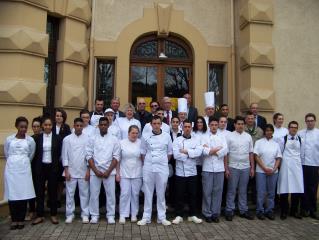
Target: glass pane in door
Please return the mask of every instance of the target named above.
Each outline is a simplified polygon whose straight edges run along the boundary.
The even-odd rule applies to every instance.
[[[135,106],[136,105],[137,99],[138,97],[142,97],[146,98],[149,97],[156,101],[157,97],[157,67],[153,66],[132,66],[131,69],[131,80],[132,86],[131,90],[132,94],[132,102]]]
[[[178,98],[183,96],[184,94],[189,92],[189,88],[191,71],[189,67],[180,67],[170,66],[165,68],[164,83],[164,95],[167,96],[174,98]]]

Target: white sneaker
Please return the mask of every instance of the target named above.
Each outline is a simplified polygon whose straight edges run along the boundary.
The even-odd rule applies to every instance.
[[[135,216],[131,216],[131,222],[133,223],[137,222],[137,217]]]
[[[202,223],[202,219],[198,218],[195,216],[190,216],[192,217],[188,217],[188,221],[193,222],[197,224]]]
[[[70,216],[66,217],[65,223],[67,224],[71,224],[73,221],[74,217],[73,216]]]
[[[183,218],[179,216],[178,216],[171,222],[174,224],[178,224],[183,222]]]
[[[89,223],[89,219],[88,216],[83,216],[82,219],[82,223],[84,224],[88,224]]]
[[[99,220],[100,219],[96,216],[92,216],[90,222],[92,224],[97,224]]]
[[[121,224],[125,224],[126,220],[124,217],[120,217],[119,220],[120,225]]]
[[[114,217],[109,217],[107,218],[108,224],[115,224],[115,220]]]
[[[147,224],[152,223],[148,220],[146,219],[142,219],[136,223],[138,224],[136,225],[143,226]]]
[[[160,223],[165,226],[167,226],[171,225],[171,222],[166,219],[165,219],[161,221],[158,221],[158,223]]]

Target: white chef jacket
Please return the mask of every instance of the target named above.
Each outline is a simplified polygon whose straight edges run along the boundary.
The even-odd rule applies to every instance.
[[[68,170],[72,178],[84,178],[87,170],[87,162],[85,157],[86,153],[86,146],[88,143],[89,139],[89,135],[88,135],[84,133],[78,136],[74,133],[72,133],[64,138],[63,140],[62,151],[62,163],[64,167],[68,166]]]
[[[201,147],[202,145],[203,147],[204,143],[205,136],[207,136],[209,132],[209,130],[208,130],[205,132],[200,131],[192,132],[192,136],[196,136],[196,137],[200,143]],[[202,153],[201,155],[196,158],[196,165],[201,166],[202,166],[203,161],[204,157]]]
[[[304,129],[298,132],[298,134],[301,138],[302,143],[301,146],[301,155],[302,165],[313,166],[319,166],[319,128],[315,128],[311,130]]]
[[[113,158],[119,161],[120,153],[120,147],[119,140],[114,137],[110,134],[107,134],[103,136],[100,135],[102,134],[94,134],[96,135],[90,137],[87,145],[86,146],[86,157],[87,161],[92,158],[93,158],[96,168],[100,171],[105,172],[110,166],[113,159]],[[95,174],[91,168],[90,173],[91,175],[95,175]],[[111,174],[111,175],[115,175],[115,170],[114,168]]]
[[[196,163],[197,156],[198,157],[202,155],[202,151],[203,149],[198,138],[194,135],[188,139],[183,136],[180,136],[174,140],[173,145],[173,150],[174,158],[176,161],[176,176],[187,177],[192,176],[196,176],[197,174]],[[181,153],[180,150],[185,148],[188,152],[188,154]]]
[[[228,151],[227,143],[225,138],[217,133],[213,135],[211,132],[205,136],[203,142],[203,144],[208,146],[203,148],[203,153],[204,157],[203,162],[202,171],[209,172],[223,172],[225,171],[224,162],[224,157],[227,155]],[[210,150],[211,148],[215,148],[218,147],[223,147],[217,152],[217,156],[215,155],[209,155]]]
[[[141,125],[139,120],[135,119],[136,118],[129,119],[126,117],[121,117],[117,119],[117,123],[120,129],[121,135],[121,139],[126,139],[128,136],[128,130],[131,125],[135,125],[138,126],[140,133],[141,131]]]
[[[250,167],[250,163],[249,156],[250,153],[253,153],[253,142],[252,138],[249,134],[245,132],[241,133],[241,134],[236,131],[234,131],[230,133],[228,138],[226,139],[229,153],[229,159],[228,161],[229,167],[237,169],[245,169]]]
[[[217,135],[223,136],[225,139],[226,141],[228,137],[231,132],[232,131],[230,131],[226,129],[221,130],[223,129],[217,129]]]
[[[274,126],[273,140],[274,140],[279,143],[280,143],[281,139],[285,136],[288,135],[288,129],[284,127],[282,127],[278,128]]]
[[[4,145],[4,151],[6,162],[4,173],[4,182],[5,188],[4,195],[5,199],[12,200],[21,200],[30,199],[35,197],[35,193],[32,179],[31,166],[31,161],[34,155],[35,151],[35,143],[32,137],[26,135],[25,139],[20,139],[16,138],[16,133],[6,138]]]
[[[52,163],[52,155],[51,151],[52,145],[52,132],[49,134],[43,133],[43,149],[42,162],[46,164],[48,164]]]
[[[153,132],[143,135],[141,141],[141,155],[145,155],[143,169],[144,170],[152,172],[157,172],[169,175],[168,160],[168,155],[173,155],[171,136],[167,133],[162,131],[162,133],[157,135],[153,134]]]
[[[117,124],[111,123],[113,124],[109,126],[107,131],[109,135],[110,133],[111,135],[119,140],[121,140],[121,133],[120,129]],[[95,128],[94,134],[100,134],[100,130],[97,126],[97,128]]]
[[[120,176],[123,178],[141,178],[142,176],[142,161],[140,157],[141,153],[140,154],[141,148],[141,141],[142,140],[138,139],[134,142],[133,142],[128,139],[124,139],[120,141],[121,154],[120,163]]]
[[[150,123],[147,123],[144,127],[143,129],[142,136],[151,134],[152,132],[152,127]],[[167,123],[162,122],[161,129],[162,131],[168,133],[166,134],[170,134],[170,129],[169,125],[165,124]]]
[[[89,136],[96,133],[95,131],[97,131],[95,130],[99,128],[97,127],[93,127],[92,125],[88,125],[85,127],[83,127],[82,133],[83,133]],[[74,127],[73,129],[72,127],[72,133],[76,132],[75,131]]]
[[[93,112],[91,117],[90,119],[90,123],[93,127],[97,127],[99,124],[99,119],[105,115],[102,113]]]
[[[282,155],[281,150],[279,145],[273,138],[268,140],[264,137],[265,138],[260,139],[255,142],[254,150],[254,154],[256,154],[262,161],[266,167],[273,169],[275,165],[277,157],[278,158],[282,158]],[[256,172],[263,173],[264,173],[264,171],[256,162]],[[277,173],[279,169],[277,169],[275,173]]]

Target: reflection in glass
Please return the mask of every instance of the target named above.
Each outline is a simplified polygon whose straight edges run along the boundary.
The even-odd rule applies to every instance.
[[[133,53],[133,57],[148,58],[157,58],[158,56],[157,45],[158,45],[156,40],[154,40],[150,41],[144,42],[139,45],[135,48]]]
[[[113,96],[113,89],[114,69],[114,61],[98,61],[97,66],[97,97],[103,98],[105,102],[105,105],[108,106],[110,105],[110,102]]]
[[[152,97],[153,101],[157,99],[157,67],[153,66],[132,66],[131,68],[132,96],[132,102],[135,106],[136,104],[137,97]]]
[[[184,94],[189,92],[189,82],[191,71],[190,73],[190,68],[184,67],[166,67],[165,70],[165,78],[164,82],[165,92],[165,96],[173,97],[178,98],[178,97],[182,97]]]
[[[165,55],[169,58],[185,59],[189,57],[188,56],[187,52],[183,47],[176,43],[172,41],[167,40],[166,39],[164,43],[165,45]]]
[[[209,64],[208,77],[208,91],[212,91],[215,92],[215,101],[216,107],[220,106],[223,102],[223,94],[222,96],[223,90],[223,77],[224,65],[220,64]]]

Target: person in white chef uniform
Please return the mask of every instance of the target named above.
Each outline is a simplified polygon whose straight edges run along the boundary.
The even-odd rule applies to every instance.
[[[109,121],[109,125],[108,132],[119,140],[121,140],[121,131],[117,124],[117,121],[113,121],[115,112],[110,108],[109,108],[105,110],[104,115],[108,120]]]
[[[31,161],[35,152],[35,143],[32,137],[27,135],[28,121],[25,117],[18,117],[15,122],[15,126],[18,130],[17,133],[6,138],[4,145],[4,152],[6,160],[6,164],[4,173],[5,191],[5,197],[8,201],[12,223],[10,229],[12,230],[24,228],[24,220],[27,208],[27,201],[30,199],[35,198],[35,193],[33,185],[31,170]]]
[[[74,118],[74,132],[63,139],[62,152],[62,162],[64,169],[64,174],[66,181],[66,218],[65,223],[72,223],[74,216],[75,205],[74,196],[77,185],[79,189],[80,204],[81,206],[81,212],[82,222],[86,224],[89,222],[89,185],[90,171],[87,165],[87,162],[85,158],[85,148],[89,138],[89,135],[83,133],[83,122],[82,118]]]
[[[128,130],[128,138],[120,141],[121,153],[119,164],[117,165],[116,180],[120,182],[121,189],[120,198],[120,202],[119,206],[120,210],[119,224],[125,224],[126,218],[131,216],[131,222],[136,222],[139,208],[139,195],[142,185],[142,162],[140,152],[141,144],[141,140],[138,138],[139,134],[139,128],[135,125],[131,125]]]
[[[170,135],[161,130],[162,119],[158,116],[154,116],[151,121],[152,132],[143,136],[141,140],[141,156],[144,163],[143,168],[143,180],[144,202],[144,211],[142,219],[136,224],[141,225],[145,225],[151,222],[152,210],[152,202],[154,190],[156,190],[157,200],[157,222],[166,226],[172,223],[166,219],[166,211],[165,192],[169,174],[168,162],[172,156],[172,143]]]
[[[214,92],[206,92],[204,93],[205,109],[205,114],[204,118],[208,127],[209,124],[209,117],[213,117],[215,113],[215,99]]]
[[[156,112],[155,110],[155,115],[160,117],[162,122],[161,129],[162,131],[167,133],[170,134],[170,126],[168,125],[164,122],[163,123],[164,115],[164,110],[161,108],[157,108]],[[152,128],[151,123],[147,123],[144,127],[143,129],[142,136],[146,136],[150,134],[151,134],[152,130]]]
[[[121,139],[126,139],[128,136],[128,130],[131,125],[135,125],[138,126],[140,132],[141,130],[141,126],[140,121],[134,118],[135,111],[135,107],[130,103],[127,103],[124,107],[124,111],[125,117],[116,118],[115,123],[116,121],[116,123],[120,129],[121,133]]]
[[[102,116],[99,120],[99,125],[100,133],[95,135],[89,139],[88,143],[86,147],[86,158],[89,164],[90,170],[90,191],[89,210],[91,217],[90,223],[94,224],[98,223],[99,217],[99,195],[102,182],[105,189],[107,202],[106,205],[106,215],[108,224],[115,224],[115,203],[116,205],[115,196],[115,169],[119,160],[120,154],[120,146],[119,142],[115,137],[108,133],[108,125],[109,127],[108,119]]]
[[[196,161],[198,156],[202,155],[202,147],[200,142],[194,134],[192,137],[192,122],[187,119],[183,121],[183,135],[178,137],[174,141],[173,146],[173,150],[174,158],[176,161],[175,193],[176,198],[175,207],[175,212],[176,216],[172,223],[177,224],[183,222],[184,211],[183,211],[185,202],[189,202],[188,221],[196,223],[202,223],[202,220],[196,216],[196,206],[197,184],[197,176]],[[187,102],[185,98],[178,98],[178,112],[187,112]]]
[[[281,150],[283,155],[279,173],[277,189],[277,193],[280,194],[280,198],[281,214],[280,218],[284,221],[287,217],[289,208],[288,197],[291,193],[291,202],[290,215],[291,215],[298,219],[302,218],[298,210],[301,199],[304,192],[303,173],[302,169],[301,156],[301,144],[302,146],[301,138],[297,135],[298,127],[298,123],[295,121],[291,121],[288,125],[289,134],[282,138],[280,144]]]

